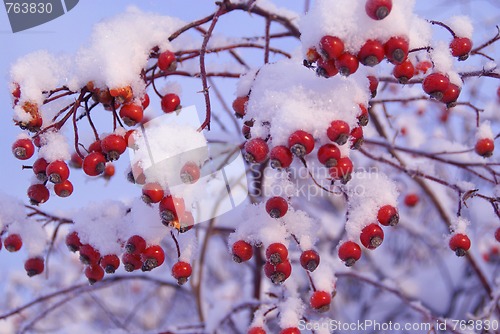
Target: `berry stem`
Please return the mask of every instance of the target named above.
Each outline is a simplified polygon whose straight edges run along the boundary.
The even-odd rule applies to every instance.
[[[447,25],[439,21],[430,20],[429,23],[433,24],[434,25],[438,25],[444,28],[449,31],[453,38],[457,37],[456,36],[455,32]]]

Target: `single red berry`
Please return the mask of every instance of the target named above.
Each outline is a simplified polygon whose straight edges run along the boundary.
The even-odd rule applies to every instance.
[[[450,48],[453,56],[458,58],[461,62],[467,59],[471,50],[472,50],[472,42],[469,38],[463,37],[456,37],[451,41],[450,46]]]
[[[189,161],[185,163],[181,169],[180,173],[180,177],[183,183],[188,184],[192,184],[196,183],[199,179],[201,175],[201,171],[199,165],[194,162]]]
[[[499,243],[500,241],[500,227],[496,229],[495,234],[495,238]]]
[[[141,259],[141,255],[140,254],[136,254],[124,253],[122,256],[122,262],[124,266],[125,271],[130,272],[141,269],[143,264]]]
[[[423,60],[418,62],[415,67],[417,73],[425,74],[429,69],[433,67],[432,63],[431,62],[427,60]]]
[[[67,235],[65,241],[66,245],[71,252],[74,252],[79,251],[79,250],[82,245],[78,233],[75,231],[72,232],[68,234]]]
[[[126,126],[134,126],[138,123],[142,121],[144,114],[143,107],[144,106],[133,103],[128,103],[130,104],[124,104],[121,108],[119,112],[119,114]]]
[[[279,334],[301,334],[300,330],[296,327],[287,327],[289,328],[282,329]]]
[[[232,249],[232,256],[234,261],[238,263],[244,262],[249,260],[252,258],[253,254],[253,249],[251,245],[247,242],[243,240],[238,240],[233,244]]]
[[[313,136],[307,132],[302,130],[298,130],[292,133],[288,139],[288,145],[291,151],[294,155],[298,157],[302,157],[311,152],[314,148],[314,144],[315,144]]]
[[[337,68],[335,62],[337,61],[334,59],[326,60],[322,58],[320,58],[317,63],[316,74],[321,77],[327,78],[335,76],[339,72]]]
[[[313,272],[318,266],[320,262],[320,257],[318,253],[314,250],[309,250],[303,251],[300,257],[300,263],[303,268],[311,272]]]
[[[151,245],[144,250],[141,256],[142,256],[143,263],[142,267],[142,271],[150,271],[155,268],[161,266],[164,262],[165,258],[165,254],[161,246],[157,245]]]
[[[240,96],[235,99],[232,104],[232,107],[235,112],[235,115],[239,118],[241,118],[245,116],[246,112],[246,106],[248,102],[249,98],[248,96]]]
[[[413,207],[417,205],[420,199],[418,195],[419,194],[412,193],[405,195],[404,201],[405,205],[406,205],[409,207]]]
[[[369,81],[369,88],[371,95],[372,98],[376,97],[377,93],[378,83],[379,85],[379,80],[374,76],[371,75],[367,77]]]
[[[154,182],[155,183],[147,183],[143,186],[142,191],[142,198],[144,202],[149,204],[152,203],[159,203],[164,197],[164,191],[162,186],[158,183]]]
[[[185,211],[179,218],[179,226],[175,228],[177,228],[179,232],[180,233],[184,233],[190,230],[194,227],[195,222],[194,217],[192,213],[188,211]]]
[[[456,253],[456,255],[460,257],[465,256],[466,252],[470,249],[471,243],[470,238],[466,235],[461,233],[457,233],[452,236],[449,242],[449,245],[450,249]]]
[[[331,301],[331,294],[325,291],[314,291],[310,298],[310,306],[314,309],[320,312],[325,312],[329,310]]]
[[[374,66],[378,64],[383,60],[385,55],[384,46],[382,43],[376,40],[367,40],[361,48],[358,53],[357,57],[360,63],[366,66]]]
[[[392,0],[367,0],[365,4],[365,10],[367,15],[374,20],[381,20],[388,16],[390,13],[392,9]]]
[[[248,330],[247,334],[266,334],[266,331],[261,327],[252,327]]]
[[[91,152],[97,152],[102,153],[103,151],[102,152],[101,140],[97,140],[95,141],[89,145],[88,150],[89,154]]]
[[[487,138],[482,138],[477,141],[475,147],[475,152],[479,155],[485,157],[485,158],[490,157],[493,155],[494,147],[495,147],[493,139]]]
[[[313,48],[309,48],[306,53],[306,59],[309,64],[311,64],[319,60],[321,56],[320,55],[317,51],[315,47],[311,47]]]
[[[341,75],[346,76],[348,76],[356,72],[359,66],[359,62],[356,56],[350,53],[346,52],[339,56],[336,60],[335,65]]]
[[[30,203],[34,205],[38,205],[44,203],[49,199],[50,195],[49,191],[45,185],[43,184],[32,184],[28,189],[27,193],[30,200]]]
[[[185,211],[185,204],[183,198],[177,198],[169,195],[166,196],[160,201],[159,206],[160,216],[164,225],[169,226],[182,215]]]
[[[144,110],[149,106],[150,102],[150,98],[148,94],[146,93],[140,98],[142,109]]]
[[[288,168],[291,164],[293,160],[293,156],[290,150],[285,146],[279,145],[281,146],[276,146],[271,149],[270,154],[270,160],[271,167],[275,169],[284,168]]]
[[[366,126],[369,122],[369,113],[367,107],[363,104],[358,104],[360,111],[357,116],[359,126]]]
[[[92,285],[96,283],[97,282],[102,280],[104,276],[104,270],[99,265],[95,264],[96,265],[87,266],[85,270],[85,276],[86,276],[88,280],[90,285]]]
[[[274,266],[271,262],[266,262],[264,266],[264,271],[266,276],[271,279],[272,283],[277,284],[282,284],[286,279],[290,277],[292,269],[291,263],[287,260],[285,260],[280,263]]]
[[[175,71],[176,67],[176,57],[174,53],[171,51],[167,50],[159,54],[158,59],[158,66],[160,70],[165,71]]]
[[[97,265],[100,258],[101,257],[99,251],[98,251],[92,246],[88,244],[82,244],[79,249],[80,255],[80,260],[83,264],[90,265]]]
[[[91,152],[83,159],[83,163],[82,165],[84,173],[90,176],[97,176],[103,173],[105,169],[106,163],[106,159],[102,153],[96,152]]]
[[[349,148],[354,149],[359,149],[363,143],[364,142],[364,138],[363,131],[362,127],[359,126],[351,130],[351,134],[350,132],[351,147]]]
[[[284,244],[280,243],[272,243],[267,247],[266,252],[266,260],[273,265],[277,265],[287,260],[288,258],[288,250],[286,246]]]
[[[327,134],[328,138],[339,145],[344,145],[347,141],[349,137],[350,130],[349,125],[344,121],[340,120],[336,120],[332,122],[331,123],[327,130]]]
[[[43,158],[39,158],[34,162],[33,167],[33,171],[39,181],[44,182],[47,180],[46,170],[48,165],[48,162]]]
[[[104,172],[102,176],[106,179],[109,180],[113,175],[114,177],[115,171],[115,167],[113,163],[111,162],[107,162],[105,166]]]
[[[269,215],[273,218],[280,218],[284,216],[287,212],[288,210],[288,203],[283,197],[279,196],[269,198],[266,202],[266,210]]]
[[[176,263],[175,263],[172,268],[172,275],[177,281],[179,285],[182,285],[187,282],[188,278],[190,277],[192,273],[192,269],[190,264],[186,262],[180,261]]]
[[[441,103],[442,102],[446,104],[448,108],[450,108],[456,105],[456,102],[460,94],[461,90],[458,86],[452,83],[451,82],[446,90],[445,90],[441,99]]]
[[[317,154],[319,162],[329,168],[334,166],[337,164],[337,160],[340,159],[341,153],[338,147],[334,144],[325,144],[319,148]]]
[[[354,263],[360,259],[361,255],[361,250],[360,246],[356,243],[352,241],[346,241],[341,244],[338,250],[338,255],[340,259],[344,262],[346,266],[350,267],[354,265]]]
[[[21,96],[21,91],[20,87],[18,83],[14,83],[14,88],[11,92],[11,93],[13,100],[13,104],[16,105],[17,105]]]
[[[400,64],[395,65],[393,72],[394,77],[402,84],[406,84],[414,75],[415,73],[415,69],[411,61],[407,58]]]
[[[144,238],[138,235],[132,235],[127,241],[125,245],[125,250],[127,253],[134,254],[139,254],[143,253],[147,246],[146,242]]]
[[[102,139],[101,142],[102,152],[104,153],[109,161],[113,161],[118,159],[120,155],[124,153],[127,147],[127,143],[124,137],[115,134],[111,134]]]
[[[68,180],[64,180],[63,182],[59,183],[54,186],[54,191],[58,197],[66,197],[70,196],[73,192],[74,188],[73,189],[73,184]]]
[[[41,274],[44,270],[44,259],[41,257],[33,257],[35,258],[30,258],[25,261],[24,267],[26,271],[28,276],[30,277]]]
[[[23,244],[21,236],[18,234],[10,234],[5,238],[4,242],[4,246],[7,251],[12,252],[16,252],[20,250]]]
[[[30,139],[26,138],[22,138],[24,139],[19,139],[14,142],[12,146],[12,152],[17,159],[22,160],[26,160],[32,157],[34,153],[35,148],[33,143]]]
[[[47,176],[49,181],[56,184],[60,183],[68,179],[70,172],[68,165],[63,161],[61,160],[57,160],[52,162],[47,166],[46,173]]]
[[[169,94],[164,95],[161,100],[161,107],[164,113],[170,113],[175,111],[176,110],[180,109],[180,99],[178,95],[173,93],[169,93]]]
[[[408,54],[409,48],[409,41],[404,37],[399,36],[395,37],[391,37],[384,45],[385,56],[391,63],[398,64],[402,63],[406,58]]]
[[[448,77],[440,73],[435,72],[428,75],[424,80],[422,84],[423,90],[432,97],[437,100],[441,100],[445,92],[449,85],[449,81]]]
[[[261,163],[266,159],[269,152],[269,148],[265,140],[261,138],[252,138],[245,143],[245,150],[246,152],[244,156],[247,161],[251,163]]]
[[[363,246],[369,249],[374,249],[381,245],[383,241],[384,237],[384,233],[381,227],[377,223],[373,223],[364,227],[361,232],[360,236],[360,240]]]
[[[344,45],[343,41],[339,38],[338,37],[330,36],[327,35],[322,37],[319,44],[321,52],[326,59],[335,59],[339,57],[344,51]]]
[[[379,223],[385,226],[394,226],[398,224],[399,220],[399,214],[397,210],[394,206],[390,205],[383,205],[379,210],[377,216]]]
[[[353,171],[353,165],[351,160],[347,157],[343,157],[337,160],[337,165],[329,169],[329,173],[331,177],[335,180],[341,180],[343,184],[344,183],[347,183],[351,178],[351,174]]]
[[[104,269],[107,274],[113,274],[118,268],[120,264],[120,260],[118,256],[115,254],[109,254],[102,257],[100,262],[100,266]]]
[[[251,137],[251,127],[249,126],[245,123],[246,124],[243,124],[241,131],[245,139],[250,139]]]
[[[134,97],[133,92],[131,86],[125,86],[123,87],[113,88],[109,90],[109,94],[113,97],[115,97],[115,101],[120,104],[123,104],[131,101]]]

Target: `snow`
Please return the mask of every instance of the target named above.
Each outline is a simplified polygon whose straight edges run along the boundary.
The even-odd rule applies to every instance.
[[[449,48],[449,43],[442,41],[434,43],[433,48],[430,52],[431,57],[434,65],[434,71],[439,72],[445,74],[453,70],[454,59]]]
[[[473,25],[470,18],[467,16],[453,16],[449,18],[448,18],[445,22],[455,33],[457,37],[463,37],[468,38],[472,40],[473,28],[474,30]]]
[[[0,192],[0,231],[4,231],[5,227],[16,222],[24,220],[25,210],[23,203],[18,199],[3,192]]]
[[[69,160],[71,157],[71,153],[70,149],[69,144],[66,137],[61,133],[52,131],[48,131],[40,135],[41,139],[42,146],[38,153],[38,157],[43,158],[49,163],[53,161],[60,160]]]
[[[41,224],[39,222],[32,220],[26,220],[22,219],[9,226],[9,234],[20,234],[23,244],[22,248],[27,249],[29,257],[41,256],[43,257],[45,249],[47,244],[48,236]]]
[[[454,221],[453,221],[450,228],[453,233],[456,234],[463,234],[467,235],[467,231],[469,224],[470,226],[470,221],[463,217],[459,217]]]
[[[299,322],[304,311],[304,306],[300,298],[294,297],[287,297],[283,302],[279,304],[280,317],[279,322],[281,328],[296,327]]]
[[[483,121],[480,125],[476,134],[476,137],[479,141],[479,139],[483,139],[488,138],[494,140],[494,136],[492,131],[490,122],[488,121]]]

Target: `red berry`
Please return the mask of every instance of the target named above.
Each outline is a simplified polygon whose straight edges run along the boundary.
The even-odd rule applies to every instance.
[[[329,310],[331,301],[331,294],[324,291],[314,291],[310,298],[310,304],[312,308],[320,312],[325,312]]]
[[[13,104],[16,105],[19,101],[21,95],[21,91],[20,87],[18,83],[13,83],[14,87],[14,88],[11,92],[11,93],[13,100]]]
[[[361,126],[366,126],[369,122],[369,113],[367,107],[363,104],[358,104],[360,111],[358,115],[357,114],[358,124]]]
[[[317,63],[317,67],[316,72],[318,76],[322,77],[327,78],[335,76],[339,72],[337,68],[335,63],[335,59],[326,60],[322,58],[320,58]]]
[[[344,51],[344,45],[343,41],[339,38],[338,37],[330,36],[327,35],[322,37],[319,44],[321,52],[326,59],[335,59],[339,57]]]
[[[267,247],[266,252],[266,258],[270,264],[275,265],[277,265],[287,260],[288,258],[288,250],[287,248],[284,244],[280,243],[272,243]]]
[[[374,76],[371,75],[367,77],[369,81],[369,88],[371,95],[372,98],[376,97],[379,80]]]
[[[131,103],[127,104],[124,104],[121,108],[119,112],[119,114],[126,126],[134,126],[138,123],[142,121],[144,115],[143,106],[137,104]]]
[[[242,129],[241,131],[245,139],[250,139],[251,137],[251,127],[246,124],[246,121],[244,125],[243,123]]]
[[[360,259],[361,255],[361,250],[360,246],[356,243],[352,241],[346,241],[341,244],[338,250],[338,255],[340,259],[344,262],[346,266],[350,267],[350,266],[354,265],[354,263]]]
[[[147,183],[143,186],[142,191],[142,198],[145,203],[158,203],[162,200],[164,196],[164,192],[163,188],[160,184],[155,182],[156,183]]]
[[[109,180],[115,173],[115,167],[113,163],[109,162],[107,164],[106,162],[105,169],[103,175],[104,178]]]
[[[269,148],[265,140],[261,138],[253,138],[245,143],[245,150],[246,152],[244,156],[247,161],[251,163],[261,163],[266,159],[269,152]]]
[[[233,260],[238,263],[244,262],[249,260],[252,258],[253,254],[253,249],[251,245],[247,242],[243,240],[238,240],[233,244],[232,248],[232,252]]]
[[[329,139],[333,141],[339,145],[344,145],[347,141],[349,137],[350,130],[349,125],[344,121],[340,120],[336,120],[332,122],[331,123],[327,130],[327,135]]]
[[[68,166],[64,161],[60,160],[57,160],[52,162],[48,165],[46,170],[46,174],[49,180],[53,183],[57,184],[67,180],[70,174],[70,171]]]
[[[84,244],[79,247],[80,256],[80,260],[83,264],[90,265],[97,265],[100,258],[101,257],[99,252],[92,246],[88,244]]]
[[[21,236],[18,234],[10,234],[5,238],[4,242],[4,246],[7,251],[12,252],[16,252],[20,250],[23,244]]]
[[[291,164],[293,160],[293,156],[290,150],[285,146],[279,145],[281,146],[276,146],[271,149],[270,153],[270,157],[271,161],[270,163],[272,168],[278,169],[281,168],[288,168]]]
[[[109,94],[113,97],[115,97],[115,101],[121,104],[129,102],[133,99],[133,92],[131,87],[129,86],[124,86],[126,87],[113,88],[109,90]]]
[[[185,204],[183,199],[174,197],[170,195],[165,197],[160,201],[159,206],[160,216],[164,225],[168,226],[180,217],[185,211]]]
[[[39,181],[44,182],[47,180],[46,170],[48,165],[48,162],[43,158],[39,158],[34,162],[33,167],[33,171]]]
[[[113,274],[118,268],[120,264],[120,260],[118,256],[115,254],[109,254],[102,257],[100,262],[100,266],[104,269],[107,274]]]
[[[392,9],[392,0],[367,0],[365,6],[365,10],[367,15],[374,20],[381,20],[388,16],[390,13]]]
[[[397,210],[394,206],[390,205],[383,205],[379,210],[377,216],[379,223],[385,226],[394,226],[398,224],[399,220],[399,214]]]
[[[66,180],[62,182],[55,185],[54,187],[54,191],[58,197],[66,197],[70,196],[73,192],[74,189],[72,183],[68,180]]]
[[[25,138],[23,139],[19,139],[14,142],[12,146],[12,152],[17,159],[22,160],[26,160],[32,157],[34,153],[35,148],[33,142],[29,139]]]
[[[360,240],[363,246],[369,249],[374,249],[381,245],[383,241],[384,237],[384,233],[381,227],[377,223],[373,223],[364,227],[361,232],[360,236]]]
[[[160,70],[165,71],[175,71],[176,67],[176,57],[174,53],[171,51],[167,50],[163,52],[158,56],[158,66]]]
[[[103,173],[105,169],[106,163],[106,159],[102,153],[96,152],[91,152],[83,159],[83,163],[82,165],[84,173],[90,176],[97,176]]]
[[[248,96],[239,96],[241,97],[237,97],[233,102],[232,107],[237,117],[240,118],[244,117],[246,113],[246,106],[248,102],[249,98]]]
[[[461,90],[458,86],[452,83],[451,82],[446,90],[445,90],[441,99],[441,103],[442,102],[446,104],[448,108],[450,108],[456,105],[455,101],[456,102],[460,94]]]
[[[104,153],[109,161],[113,161],[118,159],[120,155],[124,153],[127,147],[127,143],[124,137],[115,134],[111,134],[102,139],[101,142],[102,152]]]
[[[353,129],[352,130],[350,134],[351,138],[351,149],[359,149],[363,143],[364,141],[363,131],[362,127],[357,127]]]
[[[180,99],[178,95],[173,93],[169,93],[169,94],[164,95],[161,100],[161,107],[164,113],[170,113],[180,108]]]
[[[500,241],[500,227],[496,229],[495,234],[495,238],[499,243]]]
[[[146,93],[140,98],[142,109],[144,110],[148,107],[150,103],[150,99],[148,94]]]
[[[469,38],[463,37],[456,37],[451,41],[450,46],[450,48],[453,56],[458,58],[461,62],[467,59],[471,50],[472,50],[472,42]]]
[[[186,262],[180,261],[176,263],[175,263],[172,268],[172,275],[177,281],[179,285],[182,285],[187,282],[188,278],[190,277],[192,273],[192,269],[190,264]]]
[[[337,160],[337,165],[329,169],[329,173],[331,177],[335,180],[340,180],[344,183],[346,183],[350,180],[351,176],[351,174],[353,171],[353,165],[351,160],[347,157],[343,157]]]
[[[414,193],[410,193],[412,194],[407,194],[404,199],[404,203],[409,207],[413,207],[417,205],[419,201],[420,200],[418,195]]]
[[[317,51],[316,48],[312,47],[314,48],[309,48],[306,53],[306,59],[310,64],[315,62],[319,60],[321,56],[320,55]]]
[[[314,137],[309,133],[302,130],[298,130],[292,133],[288,139],[288,145],[292,153],[298,157],[302,157],[305,155],[310,153],[314,148]]]
[[[141,269],[143,262],[142,264],[141,256],[140,254],[136,254],[124,253],[122,256],[122,260],[124,267],[125,271],[130,272],[140,269]]]
[[[450,249],[456,253],[456,255],[460,257],[465,255],[468,250],[470,249],[471,243],[470,238],[466,235],[461,233],[457,233],[452,236],[449,242],[449,245]]]
[[[274,266],[271,262],[266,262],[264,266],[264,271],[266,276],[271,279],[272,283],[277,284],[281,284],[291,275],[292,267],[289,261],[286,260]]]
[[[40,274],[44,271],[44,259],[41,257],[33,257],[35,258],[30,258],[25,261],[24,267],[26,271],[28,276],[31,277]]]
[[[280,332],[280,334],[301,334],[300,330],[296,327],[287,327],[289,328],[282,329]]]
[[[183,183],[188,184],[192,184],[196,183],[199,179],[201,175],[200,167],[195,163],[193,162],[188,162],[184,164],[184,165],[181,169],[180,173],[180,177]]]
[[[161,266],[164,262],[165,258],[165,254],[161,246],[157,245],[152,245],[148,247],[147,247],[142,254],[143,265],[142,266],[142,271],[150,271],[155,268]]]
[[[477,141],[475,147],[475,151],[477,154],[486,158],[492,156],[494,149],[494,143],[493,139],[487,138],[482,138]]]
[[[411,61],[408,58],[405,60],[400,64],[395,65],[394,69],[393,70],[393,74],[394,76],[400,83],[405,84],[413,77],[415,73],[415,69]]]
[[[102,280],[104,276],[104,270],[100,266],[96,264],[97,265],[87,266],[85,270],[85,276],[86,276],[88,280],[90,285],[92,285],[96,283],[97,282]]]
[[[441,100],[445,92],[449,85],[449,78],[444,75],[440,73],[430,73],[424,80],[422,84],[423,90],[437,100]]]
[[[179,232],[180,233],[184,233],[192,229],[195,223],[194,218],[192,213],[188,211],[185,211],[179,218],[179,226],[175,228],[177,228]]]
[[[360,63],[366,66],[374,66],[378,64],[383,60],[385,55],[384,48],[383,44],[376,40],[367,40],[361,48],[358,53],[357,57]]]
[[[247,333],[248,334],[266,334],[266,331],[261,327],[252,327],[251,329],[250,327]]]
[[[125,245],[125,251],[130,254],[139,254],[143,253],[146,248],[146,242],[143,237],[142,237],[138,235],[132,235],[127,241]]]
[[[421,73],[424,74],[433,66],[431,62],[426,60],[418,62],[416,66],[415,67],[417,73]]]
[[[28,189],[27,193],[30,200],[31,204],[36,205],[38,205],[44,203],[49,199],[50,195],[49,191],[44,184],[32,184]]]
[[[307,250],[303,252],[302,253],[300,257],[300,263],[303,268],[311,272],[312,272],[316,269],[320,262],[320,257],[319,255],[316,251],[311,249],[312,250]]]
[[[337,164],[337,160],[340,159],[341,154],[339,149],[336,145],[332,144],[325,144],[319,148],[317,154],[319,162],[329,168],[334,166]]]
[[[385,56],[391,63],[398,64],[402,63],[406,58],[408,54],[409,49],[409,45],[408,40],[404,37],[399,36],[397,37],[391,37],[384,45]]]
[[[266,210],[269,215],[273,218],[280,218],[284,216],[287,212],[288,210],[288,203],[283,197],[279,196],[274,196],[276,197],[269,198],[266,202]]]
[[[66,245],[71,252],[75,252],[79,250],[82,245],[78,234],[76,231],[70,232],[72,233],[67,234],[65,241]]]
[[[348,76],[356,72],[359,66],[359,62],[355,55],[351,54],[352,53],[344,52],[340,57],[336,59],[335,65],[341,75],[346,76]]]
[[[89,154],[91,152],[97,152],[102,153],[102,151],[101,140],[96,140],[89,146],[88,150]]]

